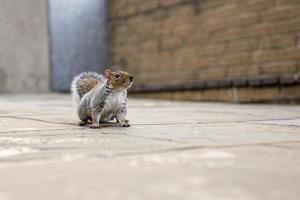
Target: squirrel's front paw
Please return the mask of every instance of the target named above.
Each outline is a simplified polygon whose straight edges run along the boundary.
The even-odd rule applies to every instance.
[[[99,124],[92,124],[91,123],[90,128],[97,129],[101,128]]]
[[[123,127],[129,127],[130,126],[129,121],[130,120],[124,120],[120,122],[120,126]]]

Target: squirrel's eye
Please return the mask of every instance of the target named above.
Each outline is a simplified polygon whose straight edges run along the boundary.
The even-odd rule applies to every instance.
[[[116,78],[120,78],[120,74],[116,74],[115,76]]]

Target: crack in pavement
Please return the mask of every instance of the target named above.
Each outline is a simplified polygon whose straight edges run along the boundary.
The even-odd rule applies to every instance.
[[[73,126],[75,123],[59,122],[50,121],[39,119],[29,117],[19,116],[0,116],[0,118],[8,118],[12,119],[25,120],[29,120],[41,122],[55,124],[71,125]]]
[[[248,122],[250,123],[245,122],[248,124],[254,124],[258,125],[271,126],[284,127],[282,126],[287,127],[296,128],[300,128],[300,125],[290,124],[282,124],[268,123],[254,123]]]
[[[97,159],[123,158],[134,156],[143,156],[159,154],[176,153],[180,152],[197,150],[210,149],[227,149],[241,147],[247,147],[260,146],[290,150],[298,151],[300,150],[288,147],[279,146],[277,145],[288,143],[299,143],[300,145],[300,140],[296,140],[294,141],[284,141],[265,143],[266,142],[252,143],[231,144],[229,145],[200,145],[180,147],[171,148],[163,149],[159,149],[148,151],[137,151],[121,153],[116,153],[96,154],[90,155],[92,154],[87,154],[78,158],[73,158],[72,161],[85,161]],[[53,162],[67,162],[62,159],[57,157],[53,158],[42,155],[45,157],[31,157],[31,160],[26,159],[21,159],[21,160],[13,158],[0,159],[0,167],[19,164],[28,164],[33,162],[38,161],[38,164],[43,164]],[[64,153],[63,155],[59,157],[63,157]]]
[[[240,123],[255,122],[274,121],[278,120],[279,121],[291,120],[300,119],[300,117],[290,117],[288,118],[280,118],[262,119],[254,119],[244,120],[226,121],[221,121],[203,122],[180,122],[158,123],[138,123],[133,125],[163,125],[182,124],[202,124],[227,123]],[[48,123],[59,124],[73,125],[76,123],[59,122],[43,120],[30,117],[22,116],[4,115],[2,116],[0,116],[0,118],[6,118],[21,119],[31,120]]]
[[[282,149],[282,146],[276,146],[276,144],[291,143],[300,143],[300,140],[297,140],[293,141],[289,141],[273,142],[267,143],[263,142],[255,143],[244,143],[240,144],[222,145],[199,145],[183,147],[171,148],[159,150],[155,150],[150,152],[145,152],[125,153],[120,153],[114,154],[117,156],[111,156],[113,157],[117,157],[135,155],[147,155],[164,153],[177,152],[194,150],[201,149],[224,149],[240,147],[259,146],[266,146],[271,147],[278,148]],[[292,151],[293,150],[299,151],[297,149],[293,149],[292,147]]]
[[[182,144],[188,144],[187,142],[183,141],[175,140],[170,138],[166,138],[152,137],[148,137],[136,135],[130,134],[125,134],[123,135],[128,136],[136,138],[140,138],[158,141],[162,141],[175,143]]]
[[[300,127],[297,125],[282,124],[278,124],[254,123],[251,122],[261,122],[276,121],[280,121],[291,120],[300,119],[299,117],[292,117],[290,118],[284,118],[264,119],[243,120],[228,121],[224,121],[204,122],[179,122],[159,123],[134,123],[131,125],[136,126],[162,126],[183,125],[191,125],[204,124],[202,125],[209,124],[222,124],[239,123],[243,123],[254,124],[275,126],[296,127]],[[41,122],[45,123],[56,124],[66,125],[74,127],[76,125],[75,123],[59,122],[45,120],[28,117],[12,116],[0,116],[0,118],[8,118],[22,120],[28,120]],[[42,129],[38,130],[30,130],[10,131],[0,131],[0,133],[22,132],[31,131],[46,131]],[[111,126],[115,124],[116,123],[110,122],[109,123],[103,124],[104,128],[109,127],[117,127],[115,126]],[[71,129],[64,128],[62,129],[58,129],[61,130],[69,130]]]
[[[4,131],[0,131],[0,134],[11,133],[30,132],[37,132],[50,131],[54,131],[69,130],[80,130],[81,128],[79,127],[77,128],[65,128],[49,129],[40,129],[24,130],[18,130]]]

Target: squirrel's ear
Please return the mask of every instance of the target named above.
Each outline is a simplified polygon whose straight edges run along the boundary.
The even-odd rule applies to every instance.
[[[111,79],[112,71],[110,69],[106,69],[105,72],[105,78],[109,80]]]

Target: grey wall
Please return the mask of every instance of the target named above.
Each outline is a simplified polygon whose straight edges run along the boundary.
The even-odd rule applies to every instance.
[[[48,26],[47,0],[0,0],[0,92],[45,92],[49,91],[49,69]]]
[[[106,48],[105,44],[106,38],[106,0],[49,0],[50,23],[51,49],[51,75],[52,79],[51,86],[54,91],[69,91],[71,80],[77,74],[83,71],[95,71],[100,72],[104,69],[106,54]]]

